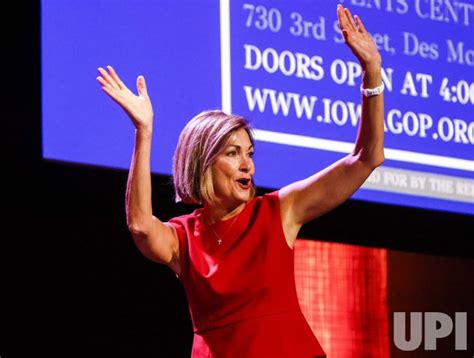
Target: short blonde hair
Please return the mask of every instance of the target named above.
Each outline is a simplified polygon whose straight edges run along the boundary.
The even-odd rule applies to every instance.
[[[236,130],[245,129],[253,146],[254,140],[249,122],[243,116],[228,114],[219,110],[209,110],[200,113],[190,120],[181,132],[173,159],[173,179],[175,190],[175,200],[190,204],[201,204],[205,202],[213,202],[215,198],[211,167],[217,156],[224,150]],[[255,196],[255,188],[252,181],[251,197]]]

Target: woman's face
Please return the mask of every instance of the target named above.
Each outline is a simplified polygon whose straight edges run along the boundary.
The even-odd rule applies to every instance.
[[[218,202],[223,205],[228,206],[235,206],[247,201],[250,199],[252,184],[252,178],[255,172],[253,157],[254,150],[248,134],[246,130],[242,128],[237,131],[232,135],[228,144],[224,149],[217,157],[212,167],[212,175],[215,195]]]

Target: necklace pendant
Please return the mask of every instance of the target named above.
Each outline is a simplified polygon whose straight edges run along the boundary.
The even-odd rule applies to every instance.
[[[222,240],[220,238],[217,240],[219,246],[220,244],[221,246]]]

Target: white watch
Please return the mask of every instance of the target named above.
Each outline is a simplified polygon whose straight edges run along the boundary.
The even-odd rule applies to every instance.
[[[361,83],[360,90],[363,96],[368,97],[375,96],[381,94],[384,90],[385,87],[383,81],[382,84],[380,86],[373,88],[363,88],[362,84]]]

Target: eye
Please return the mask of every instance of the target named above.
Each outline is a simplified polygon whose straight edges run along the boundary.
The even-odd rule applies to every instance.
[[[249,152],[248,155],[251,159],[252,157],[253,159],[255,152]]]
[[[234,150],[229,152],[228,151],[227,156],[233,157],[234,156],[236,156],[237,152]]]

